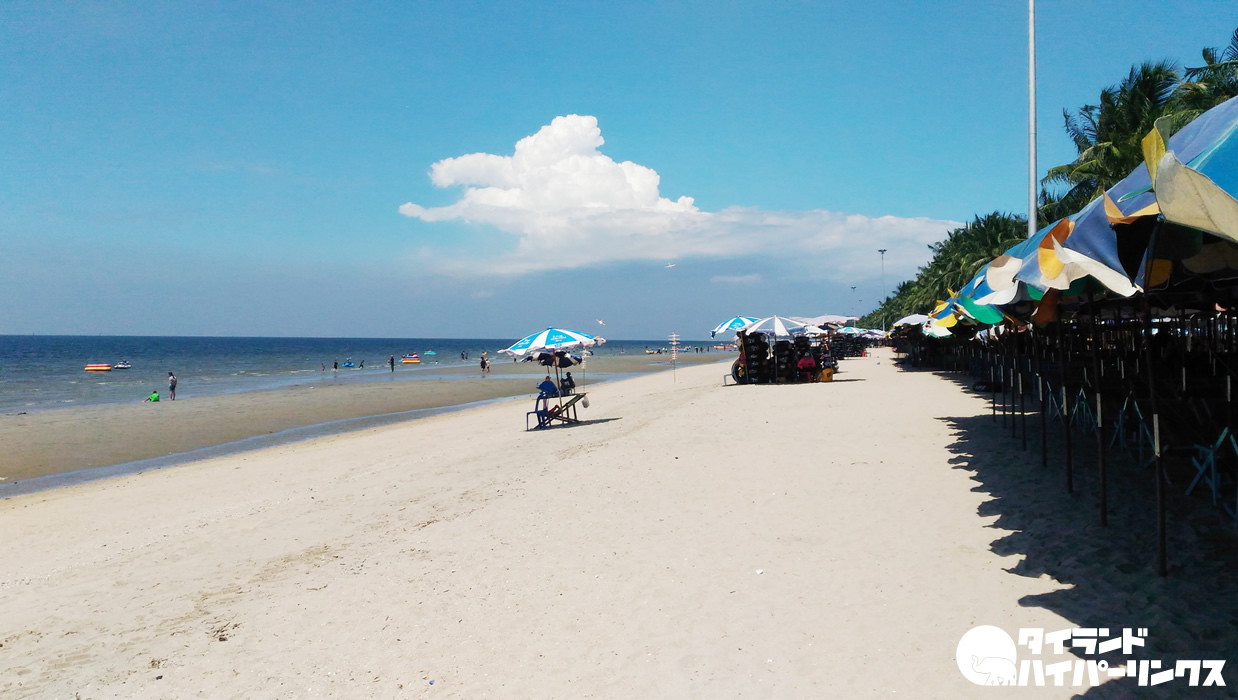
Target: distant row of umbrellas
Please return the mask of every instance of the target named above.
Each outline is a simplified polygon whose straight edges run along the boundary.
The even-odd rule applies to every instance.
[[[499,352],[514,358],[532,356],[544,365],[563,367],[579,363],[582,358],[566,353],[572,349],[585,349],[606,343],[604,338],[569,329],[549,328],[527,336]],[[736,316],[718,325],[711,333],[711,338],[721,333],[734,333],[742,330],[749,333],[763,333],[779,337],[825,335],[836,330],[821,327],[827,325],[835,325],[856,319],[854,317],[827,315],[808,319],[774,316],[763,318]],[[843,326],[837,332],[852,335],[885,335],[880,331]]]
[[[777,337],[814,336],[826,335],[835,332],[851,335],[873,337],[885,337],[885,332],[872,329],[864,329],[843,325],[858,318],[828,314],[812,318],[802,318],[775,316],[763,318],[737,316],[721,323],[711,331],[711,337],[716,337],[720,334],[731,334],[743,331],[747,333],[761,333]]]

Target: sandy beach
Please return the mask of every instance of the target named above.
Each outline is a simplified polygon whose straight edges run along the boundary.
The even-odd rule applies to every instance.
[[[1224,540],[1177,522],[1171,544],[1175,576],[1156,578],[1142,508],[1115,506],[1108,530],[1095,526],[1082,476],[1079,496],[1067,497],[1037,459],[991,425],[986,402],[941,375],[896,370],[885,351],[846,362],[838,382],[814,385],[722,387],[722,366],[699,366],[596,386],[581,425],[525,433],[523,401],[506,403],[0,501],[0,695],[7,697],[482,697],[612,698],[989,697],[998,692],[971,685],[955,666],[959,638],[975,625],[1056,629],[1085,626],[1148,626],[1150,658],[1215,658],[1238,647],[1238,608],[1230,554],[1211,545]],[[1089,697],[1125,697],[1138,689],[1118,680],[1090,692]],[[1087,689],[1048,687],[1034,697],[1071,697]]]
[[[448,366],[419,372],[423,378],[408,381],[402,373],[388,381],[385,369],[371,372],[379,381],[360,383],[335,382],[331,374],[288,388],[237,394],[196,397],[182,393],[181,400],[96,406],[0,415],[0,485],[36,477],[157,458],[293,429],[336,421],[437,408],[529,394],[548,369],[531,363],[496,362],[489,376],[482,376],[475,367]],[[594,373],[621,374],[669,370],[669,357],[659,355],[593,357],[586,368]],[[724,360],[724,353],[686,354],[679,359],[683,365]],[[574,367],[576,377],[587,382],[590,374]],[[335,425],[335,431],[349,428]]]

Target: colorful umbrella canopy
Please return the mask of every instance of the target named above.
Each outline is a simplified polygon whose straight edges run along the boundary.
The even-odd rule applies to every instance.
[[[993,306],[977,302],[974,296],[976,292],[985,287],[984,282],[985,270],[982,269],[971,281],[960,290],[956,302],[966,314],[980,323],[989,324],[995,324],[1001,322],[1005,316]]]
[[[732,333],[758,320],[756,317],[748,317],[736,316],[720,324],[711,331],[711,338],[716,336],[719,333]]]
[[[1075,215],[1054,224],[1056,234],[1042,246],[1037,265],[1023,268],[1028,276],[1043,275],[1051,288],[1064,289],[1083,277],[1090,276],[1114,292],[1127,297],[1145,287],[1147,252],[1153,224],[1160,216],[1170,227],[1158,246],[1158,255],[1181,260],[1187,272],[1208,275],[1220,272],[1231,277],[1238,266],[1232,246],[1222,241],[1207,242],[1184,232],[1182,228],[1209,233],[1229,241],[1238,242],[1238,136],[1238,98],[1233,98],[1195,119],[1166,142],[1159,127],[1144,139],[1145,163]]]
[[[975,286],[972,298],[981,304],[994,305],[1004,305],[1026,297],[1023,293],[1026,283],[1022,284],[1016,277],[1028,259],[1036,254],[1039,245],[1051,227],[1046,227],[1030,238],[1015,245],[984,266],[980,272],[981,278]]]
[[[500,352],[512,357],[517,357],[546,350],[554,350],[574,348],[586,348],[605,343],[605,339],[572,330],[552,328],[548,328],[544,330],[526,337]]]
[[[1238,242],[1238,148],[1238,97],[1232,99],[1202,114],[1176,134],[1165,144],[1159,130],[1149,135],[1144,142],[1146,168],[1160,212],[1167,222],[1209,233],[1228,240]]]

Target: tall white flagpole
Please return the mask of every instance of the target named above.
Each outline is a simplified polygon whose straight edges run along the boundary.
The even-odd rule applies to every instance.
[[[1035,49],[1035,0],[1029,0],[1028,30],[1029,92],[1029,140],[1028,227],[1028,238],[1032,237],[1038,229],[1037,217],[1038,201],[1036,124],[1036,72]]]

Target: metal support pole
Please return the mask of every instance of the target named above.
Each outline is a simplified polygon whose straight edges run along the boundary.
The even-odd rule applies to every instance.
[[[1040,416],[1041,450],[1041,467],[1047,469],[1047,406],[1045,394],[1046,384],[1043,374],[1039,333],[1032,337],[1037,391],[1040,404],[1039,410]]]
[[[1059,320],[1057,330],[1057,352],[1062,374],[1062,402],[1061,411],[1063,419],[1065,446],[1065,470],[1067,493],[1073,493],[1073,445],[1071,429],[1068,382],[1068,371],[1063,339],[1063,329],[1064,321]]]
[[[1100,519],[1102,526],[1107,525],[1107,466],[1104,424],[1102,416],[1103,398],[1100,381],[1101,375],[1100,369],[1101,365],[1100,356],[1102,348],[1099,325],[1094,303],[1094,293],[1089,292],[1088,305],[1091,318],[1091,325],[1093,364],[1093,376],[1096,410],[1097,432],[1097,453],[1099,476],[1099,499]]]
[[[1156,486],[1157,553],[1158,573],[1162,577],[1167,576],[1166,505],[1164,487],[1164,469],[1161,457],[1161,444],[1159,422],[1159,412],[1156,387],[1154,378],[1151,347],[1153,336],[1153,328],[1150,305],[1145,302],[1144,339],[1145,376],[1148,382],[1153,429],[1153,446]]]

